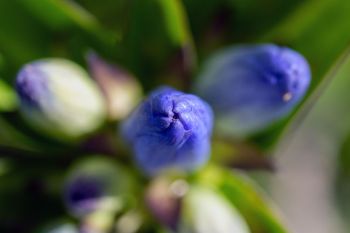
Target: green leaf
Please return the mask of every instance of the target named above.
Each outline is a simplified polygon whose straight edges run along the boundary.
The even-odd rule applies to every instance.
[[[344,142],[339,154],[337,164],[337,170],[335,184],[335,195],[337,206],[344,217],[344,220],[349,219],[350,215],[350,202],[349,198],[350,192],[350,181],[349,183],[350,177],[350,136],[348,136]]]
[[[240,43],[250,41],[254,41],[273,27],[290,12],[294,10],[302,0],[283,0],[285,1],[275,0],[264,1],[258,0],[217,0],[213,1],[193,0],[184,0],[183,2],[188,13],[191,26],[200,57],[205,59],[207,55],[224,45],[229,45],[233,43]]]
[[[94,15],[103,26],[110,29],[118,31],[118,33],[122,35],[122,32],[125,26],[127,11],[130,1],[126,0],[104,0],[102,5],[100,1],[92,0],[74,0],[76,2],[89,12]]]
[[[28,136],[23,133],[10,124],[1,116],[0,117],[0,146],[8,146],[16,148],[28,150],[33,151],[37,151],[40,147],[40,145],[34,141]]]
[[[15,94],[12,88],[6,84],[3,80],[0,80],[0,111],[9,111],[14,110],[17,106],[17,99]]]
[[[34,59],[44,56],[48,54],[48,40],[47,33],[41,25],[26,12],[16,0],[12,1],[0,1],[0,52],[4,61],[6,61],[7,66],[12,66],[16,69],[22,64]],[[8,69],[13,67],[4,67]]]
[[[259,135],[255,140],[263,147],[269,149],[273,148],[294,118],[295,114],[307,102],[306,108],[310,108],[317,98],[313,98],[320,94],[316,92],[321,83],[326,82],[333,77],[331,69],[335,64],[343,62],[341,58],[350,44],[350,31],[346,22],[350,22],[350,2],[345,2],[341,0],[323,0],[325,1],[310,0],[303,4],[273,30],[268,33],[262,38],[261,42],[274,42],[286,45],[298,51],[305,56],[311,65],[312,75],[312,80],[310,89],[307,96],[304,100],[289,118],[279,123],[266,134]],[[332,74],[327,76],[326,74]]]
[[[145,87],[149,89],[153,87],[157,82],[156,78],[169,71],[170,62],[179,54],[185,56],[186,62],[193,63],[194,53],[192,38],[187,23],[187,19],[182,4],[180,0],[134,0],[130,5],[130,15],[128,19],[129,23],[123,39],[121,47],[122,49],[121,54],[125,64],[141,79]]]
[[[326,121],[324,129],[327,129],[327,137],[332,139],[332,144],[339,147],[339,150],[336,159],[335,179],[333,183],[334,187],[334,197],[338,208],[344,219],[344,223],[347,223],[350,216],[350,169],[350,122],[349,117],[350,111],[350,107],[347,100],[349,96],[349,89],[350,81],[349,77],[350,73],[350,51],[346,61],[346,62],[340,69],[334,80],[329,87],[326,93],[322,98],[315,109],[318,110],[315,115],[322,116],[323,121]]]
[[[53,193],[46,189],[43,191],[36,191],[30,188],[33,181],[40,182],[43,186],[47,187],[45,183],[47,180],[55,175],[59,174],[65,169],[49,171],[41,169],[32,164],[27,164],[23,163],[19,166],[9,159],[7,165],[10,170],[1,176],[0,177],[0,228],[1,232],[12,232],[17,231],[32,232],[37,226],[62,216],[65,214],[62,204],[62,198],[59,194]],[[20,221],[20,227],[15,229],[13,226],[17,225]],[[54,184],[60,187],[60,183],[58,182]],[[53,168],[57,168],[58,164]],[[50,205],[50,209],[46,207]]]
[[[69,31],[70,35],[82,34],[84,38],[80,43],[84,44],[84,40],[91,40],[91,44],[98,47],[106,53],[110,52],[115,50],[115,46],[120,37],[116,31],[108,30],[103,27],[95,17],[76,3],[72,1],[64,0],[18,0],[21,5],[25,8],[36,18],[43,24],[55,32],[67,30],[71,29],[75,29],[75,31]]]
[[[89,29],[98,27],[98,23],[95,19],[93,15],[91,15],[72,1],[60,0],[18,0],[31,11],[45,23],[54,28],[64,28],[75,24],[83,28]]]
[[[288,232],[277,215],[275,211],[271,206],[271,203],[253,182],[253,181],[239,173],[229,170],[225,170],[219,167],[209,166],[199,173],[197,179],[198,183],[215,189],[221,193],[239,210],[246,220],[252,232],[267,233],[284,233]]]

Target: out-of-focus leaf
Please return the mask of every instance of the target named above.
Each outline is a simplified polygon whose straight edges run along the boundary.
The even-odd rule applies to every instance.
[[[16,96],[14,92],[11,88],[11,87],[6,84],[3,80],[0,80],[0,111],[9,111],[14,110],[17,106],[17,101]]]
[[[302,0],[286,0],[282,1],[276,0],[263,1],[259,0],[217,0],[213,1],[193,0],[184,0],[183,2],[188,13],[191,26],[200,57],[205,57],[219,47],[230,44],[240,42],[255,41],[257,37],[261,36],[273,27],[299,4]]]
[[[334,197],[338,208],[346,224],[349,228],[348,220],[350,216],[350,148],[350,122],[349,117],[350,111],[350,107],[348,103],[350,79],[350,51],[346,59],[346,63],[340,68],[339,72],[327,90],[326,94],[321,97],[320,103],[321,107],[315,108],[322,113],[322,119],[326,119],[326,123],[323,129],[327,129],[327,136],[333,140],[339,147],[339,153],[336,159],[336,170],[334,183]],[[315,112],[320,116],[320,112]],[[331,123],[331,127],[327,125]]]
[[[48,33],[44,29],[36,20],[31,17],[29,13],[24,10],[18,2],[15,0],[13,1],[0,1],[0,51],[4,60],[6,60],[6,65],[14,67],[15,70],[22,64],[31,60],[48,55],[48,44],[49,38],[47,37]],[[8,69],[11,67],[5,67]]]
[[[77,4],[74,3],[74,1],[60,0],[18,0],[25,6],[37,16],[45,23],[49,25],[54,28],[63,28],[71,26],[75,24],[83,28],[89,29],[98,27],[98,23],[95,19],[93,15],[91,15]]]
[[[244,141],[240,142],[238,141],[234,141],[230,138],[228,138],[217,136],[212,141],[212,152],[213,156],[212,160],[219,164],[221,164],[228,167],[242,169],[247,171],[252,170],[256,171],[258,170],[269,171],[273,171],[277,168],[273,160],[270,155],[264,152],[260,147],[252,143]]]
[[[125,25],[126,16],[128,15],[127,8],[130,2],[129,0],[104,0],[102,5],[100,1],[92,0],[74,0],[81,6],[92,14],[106,27],[111,29],[116,30],[121,32]]]
[[[194,51],[192,39],[189,30],[185,13],[181,1],[177,0],[151,0],[147,1],[141,0],[135,0],[130,3],[130,16],[129,14],[127,29],[122,41],[122,49],[121,54],[126,65],[135,73],[137,77],[140,77],[145,87],[149,89],[157,83],[156,79],[165,72],[169,72],[169,64],[180,54],[181,65],[186,66],[192,66],[194,61]],[[169,73],[167,73],[163,79],[169,77]],[[171,81],[176,82],[176,80]]]
[[[3,159],[0,159],[0,177],[6,174],[11,170],[11,165],[9,161],[5,159],[1,158]]]
[[[335,168],[331,190],[335,193],[330,196],[335,198],[335,204],[344,220],[344,222],[349,229],[350,207],[350,134],[350,107],[348,99],[349,99],[350,75],[350,53],[345,58],[345,63],[340,66],[334,78],[318,101],[303,125],[304,128],[307,124],[322,134],[317,137],[321,139],[325,138],[327,142],[323,145],[323,143],[317,143],[323,146],[315,150],[317,151],[321,151],[328,148],[333,148],[320,154],[321,158],[330,155],[335,158],[324,158],[327,160],[331,161],[331,169]],[[338,151],[334,151],[337,147]],[[335,157],[332,155],[338,155]]]
[[[38,227],[38,225],[60,217],[64,215],[64,209],[61,203],[61,198],[56,194],[50,196],[44,182],[47,177],[51,177],[53,174],[57,174],[63,170],[56,169],[44,171],[32,164],[19,164],[21,165],[16,167],[14,163],[10,163],[12,166],[10,171],[0,177],[0,232],[34,232],[33,229]],[[58,166],[56,162],[55,169]]]
[[[312,80],[310,89],[307,96],[304,100],[289,118],[279,123],[271,128],[268,135],[264,133],[254,138],[263,148],[270,148],[277,143],[285,129],[287,129],[288,124],[292,122],[293,117],[303,104],[307,102],[308,98],[320,94],[316,92],[321,83],[328,82],[333,76],[334,71],[330,71],[330,75],[326,75],[335,64],[342,62],[341,56],[343,55],[350,44],[350,33],[349,26],[346,22],[350,22],[350,2],[339,0],[325,0],[323,1],[311,0],[304,3],[288,17],[278,25],[275,29],[266,34],[261,41],[276,42],[290,47],[298,51],[305,56],[311,65],[312,73]],[[311,107],[310,102],[306,107]]]
[[[11,147],[34,151],[37,151],[39,147],[39,144],[34,141],[28,136],[19,131],[5,120],[4,118],[0,116],[0,146],[9,146]]]
[[[338,207],[345,220],[349,219],[350,215],[350,198],[349,200],[350,192],[350,181],[349,183],[350,177],[350,136],[348,136],[345,141],[340,151],[337,163],[337,171],[335,183],[335,196]]]
[[[76,29],[85,34],[86,38],[92,40],[105,51],[113,50],[118,39],[119,39],[119,35],[115,32],[108,30],[102,27],[96,18],[73,1],[63,0],[17,0],[42,23],[51,29],[57,32],[57,31],[67,29]]]
[[[224,170],[218,167],[210,166],[202,171],[198,176],[198,182],[203,185],[208,186],[215,189],[225,196],[241,213],[247,222],[252,232],[267,233],[284,233],[288,232],[286,228],[283,225],[280,219],[276,213],[276,210],[271,207],[271,203],[249,178],[230,170]]]

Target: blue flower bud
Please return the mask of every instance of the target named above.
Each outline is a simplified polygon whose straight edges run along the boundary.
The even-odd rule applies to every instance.
[[[124,196],[124,194],[127,194],[130,187],[130,179],[122,168],[109,159],[101,157],[90,157],[73,165],[72,169],[65,181],[64,190],[64,201],[70,213],[75,216],[81,218],[98,211],[102,211],[112,213],[120,210]]]
[[[192,170],[205,163],[208,159],[210,151],[210,141],[213,117],[211,108],[203,101],[199,98],[193,95],[183,93],[170,88],[160,88],[152,93],[146,100],[142,102],[125,122],[122,127],[122,133],[125,139],[132,145],[136,161],[139,166],[147,175],[154,175],[165,169],[170,168],[185,171]]]
[[[106,109],[103,97],[95,83],[89,78],[87,73],[79,66],[67,60],[53,58],[36,61],[23,67],[19,73],[16,80],[16,88],[20,101],[20,110],[25,119],[36,129],[50,136],[60,139],[73,139],[78,138],[92,132],[100,126],[105,118],[106,114]]]
[[[213,57],[206,65],[196,84],[196,90],[200,96],[208,102],[213,107],[217,121],[217,127],[220,132],[231,136],[240,137],[248,136],[264,129],[269,126],[274,122],[286,116],[304,96],[308,88],[311,77],[309,66],[304,57],[300,54],[288,48],[269,44],[246,46],[239,46],[224,50]]]

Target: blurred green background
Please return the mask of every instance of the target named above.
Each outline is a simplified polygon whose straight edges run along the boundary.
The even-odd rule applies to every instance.
[[[184,90],[191,90],[191,84],[206,58],[218,49],[234,44],[270,42],[288,46],[302,53],[310,63],[313,76],[310,91],[302,104],[286,119],[265,132],[251,138],[246,142],[256,145],[263,155],[273,155],[278,167],[276,173],[256,172],[251,173],[277,202],[285,215],[286,226],[293,232],[341,232],[350,232],[348,223],[350,203],[349,194],[349,181],[350,155],[347,137],[349,133],[350,65],[349,49],[350,41],[350,2],[344,0],[154,0],[0,0],[0,145],[5,147],[0,150],[0,232],[31,232],[48,221],[65,216],[65,212],[58,189],[67,166],[71,163],[71,159],[55,160],[44,158],[29,158],[9,151],[7,147],[51,153],[42,148],[46,145],[56,144],[37,135],[21,119],[17,111],[17,101],[13,89],[13,82],[20,67],[33,60],[48,57],[63,57],[74,61],[86,68],[85,53],[93,50],[106,59],[122,66],[137,77],[146,93],[161,84],[168,84]],[[262,211],[250,212],[254,205],[247,196],[251,195],[250,189],[234,180],[217,183],[222,192],[236,192],[234,203],[247,203],[251,207],[242,206],[247,216],[257,214],[263,216],[253,223],[259,227],[259,220],[270,227],[255,231],[261,233],[287,232],[270,218],[262,203]],[[202,176],[210,178],[210,171]],[[216,176],[226,177],[225,172]]]

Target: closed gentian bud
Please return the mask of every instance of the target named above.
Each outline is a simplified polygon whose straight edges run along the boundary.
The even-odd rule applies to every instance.
[[[308,63],[302,55],[291,49],[270,44],[261,44],[263,45],[243,46],[239,46],[227,49],[214,56],[206,65],[204,70],[197,81],[196,92],[213,107],[216,116],[218,132],[231,136],[238,137],[244,137],[258,132],[266,128],[292,111],[297,104],[304,97],[309,85],[311,76]]]
[[[74,63],[63,59],[51,58],[33,62],[24,66],[19,73],[16,80],[16,88],[20,101],[20,109],[23,116],[33,127],[41,132],[58,139],[65,140],[77,139],[97,129],[104,121],[106,114],[106,110],[103,97],[98,88],[85,71],[79,66]]]
[[[64,192],[64,201],[67,208],[72,215],[79,218],[86,217],[98,211],[100,213],[114,213],[118,211],[123,207],[122,204],[125,197],[129,192],[130,184],[130,180],[123,168],[116,164],[113,160],[98,156],[96,157],[90,157],[74,164],[66,179],[63,192]]]
[[[170,88],[164,87],[153,92],[146,100],[142,102],[125,122],[122,127],[122,133],[125,139],[132,145],[136,161],[140,168],[147,174],[151,176],[169,168],[182,171],[189,171],[195,169],[207,161],[210,153],[210,141],[213,117],[211,107],[199,98],[193,95],[180,92]]]
[[[199,187],[191,187],[190,192],[185,197],[182,204],[182,217],[178,232],[183,233],[249,233],[250,231],[248,226],[241,214],[223,197],[219,194],[207,188]]]

